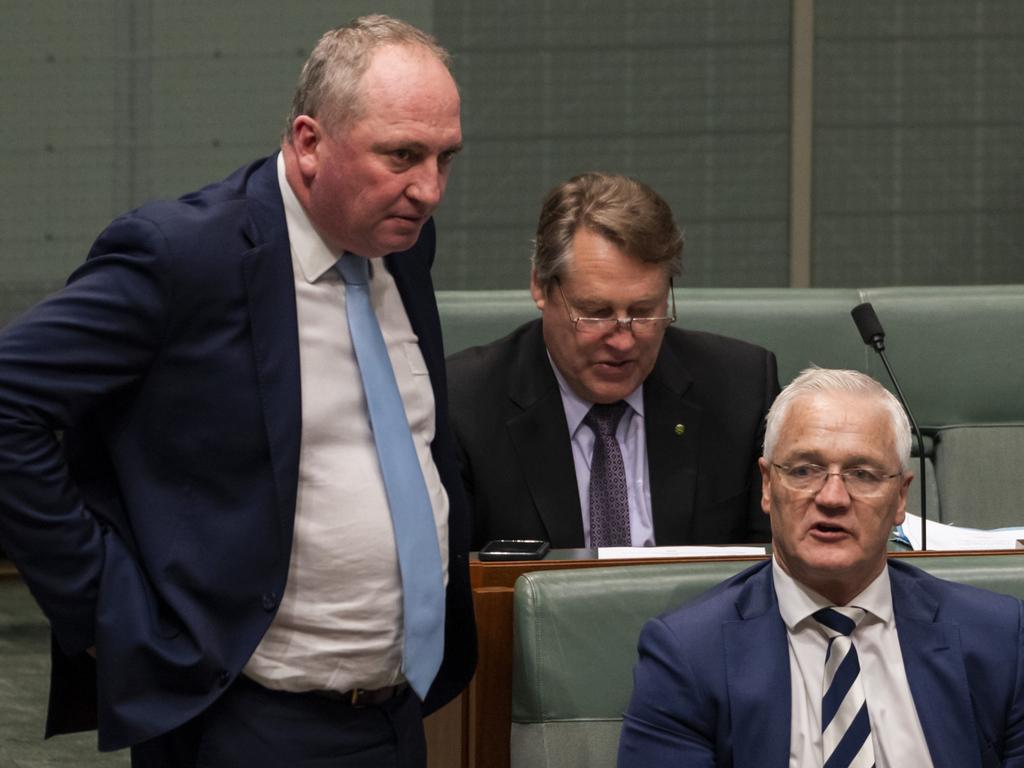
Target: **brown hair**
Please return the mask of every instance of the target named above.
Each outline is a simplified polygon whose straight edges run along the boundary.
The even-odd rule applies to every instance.
[[[539,219],[532,258],[538,286],[545,290],[550,282],[563,274],[570,258],[572,242],[577,229],[584,227],[609,240],[626,253],[645,262],[664,264],[669,277],[680,274],[683,245],[683,234],[675,223],[671,209],[664,199],[645,183],[620,175],[593,172],[577,176],[551,190],[543,202]]]
[[[373,52],[378,48],[389,45],[420,46],[435,56],[450,70],[451,56],[432,36],[405,22],[380,14],[360,17],[347,24],[328,31],[320,39],[303,66],[293,99],[284,136],[290,137],[294,120],[302,114],[317,118],[329,132],[348,125],[361,117],[365,108],[360,87],[362,77],[369,66]]]

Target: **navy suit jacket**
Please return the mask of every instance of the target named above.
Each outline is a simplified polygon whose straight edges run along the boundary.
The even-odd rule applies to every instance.
[[[688,605],[648,622],[641,633],[633,696],[625,715],[619,750],[619,768],[648,768],[652,766],[788,768],[791,726],[789,647],[773,584],[769,560],[739,574]],[[1021,600],[940,579],[893,559],[889,565],[895,621],[909,685],[935,768],[975,768],[995,766],[1024,766],[1024,643]]]
[[[652,512],[656,542],[661,545],[734,543],[769,540],[769,520],[760,508],[760,478],[756,463],[761,451],[765,414],[779,391],[775,355],[760,347],[718,335],[668,328],[655,365],[644,384],[645,429]],[[582,514],[569,433],[559,389],[544,344],[541,321],[534,320],[494,343],[461,351],[447,360],[452,418],[465,485],[473,511],[473,545],[476,550],[493,538],[532,538],[548,540],[553,548],[584,547]]]
[[[269,625],[284,589],[292,543],[301,429],[300,368],[292,261],[274,155],[240,169],[226,179],[175,201],[153,203],[118,218],[102,233],[66,287],[36,307],[0,334],[0,540],[50,621],[56,641],[48,732],[94,727],[92,710],[97,710],[100,749],[121,748],[163,733],[203,711],[239,673]],[[433,456],[450,497],[450,551],[445,660],[424,706],[429,712],[453,697],[468,681],[476,659],[468,579],[468,518],[448,425],[443,347],[430,273],[434,252],[434,227],[429,222],[413,249],[386,257],[429,370],[438,412]],[[84,650],[97,646],[96,670]]]

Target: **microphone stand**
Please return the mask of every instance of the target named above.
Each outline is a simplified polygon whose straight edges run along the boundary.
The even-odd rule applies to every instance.
[[[885,354],[885,334],[871,304],[863,303],[852,309],[851,314],[865,342],[877,352],[884,366],[911,425],[918,446],[921,489],[920,497],[921,501],[921,551],[927,550],[926,472],[926,462],[923,436],[911,411]]]
[[[893,384],[899,399],[902,404],[910,422],[917,442],[919,457],[919,465],[921,480],[921,491],[920,495],[921,503],[921,550],[927,550],[927,530],[926,525],[927,521],[926,504],[926,462],[923,436],[908,406],[906,400],[883,350],[883,349],[875,347]]]

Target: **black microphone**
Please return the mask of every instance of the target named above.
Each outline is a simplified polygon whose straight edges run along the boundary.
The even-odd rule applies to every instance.
[[[926,462],[923,436],[916,422],[885,354],[885,333],[871,303],[863,303],[852,309],[851,315],[865,343],[877,351],[892,382],[897,395],[907,415],[917,440],[920,466],[921,526],[921,550],[927,549],[926,525],[927,521],[926,504]]]
[[[870,345],[880,352],[884,351],[885,347],[884,339],[885,334],[875,311],[870,303],[861,303],[850,312],[865,344]]]

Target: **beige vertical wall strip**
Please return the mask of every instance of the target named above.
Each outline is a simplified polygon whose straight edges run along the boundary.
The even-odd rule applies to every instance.
[[[792,9],[791,70],[791,136],[790,193],[790,287],[807,287],[811,286],[812,170],[814,0],[793,0]]]

